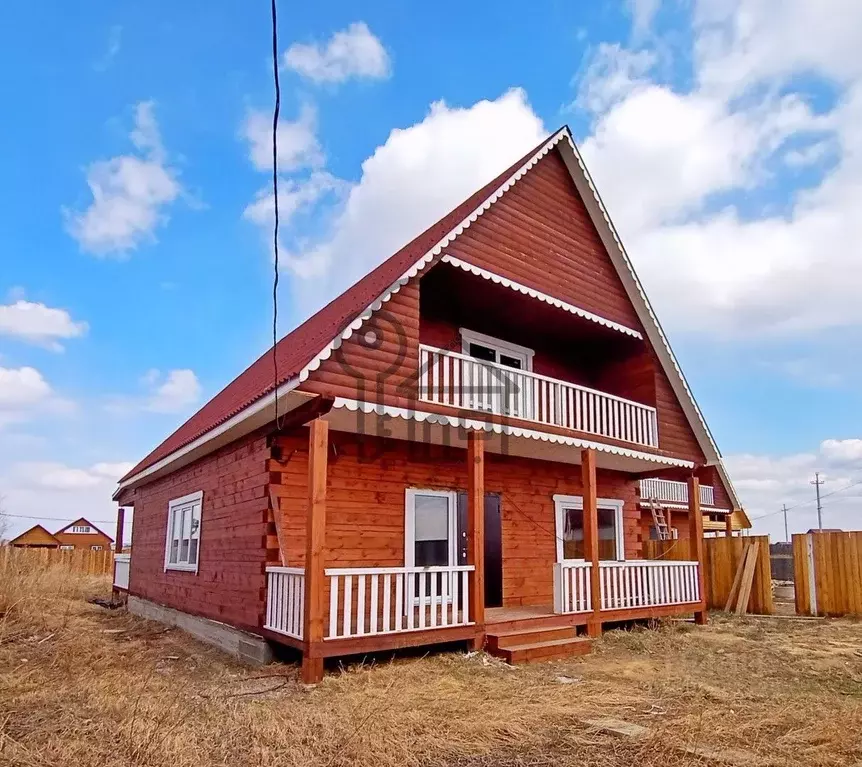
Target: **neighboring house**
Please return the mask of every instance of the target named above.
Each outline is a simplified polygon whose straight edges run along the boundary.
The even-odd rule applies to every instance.
[[[129,575],[130,609],[191,625],[196,615],[302,650],[304,680],[320,679],[324,658],[462,639],[516,661],[584,652],[590,648],[580,629],[595,637],[606,622],[690,613],[705,620],[702,561],[704,527],[749,527],[709,431],[567,128],[561,129],[277,343],[278,389],[270,350],[123,477],[113,498],[122,506],[134,506],[135,540]],[[669,528],[692,540],[693,562],[644,561],[643,541],[654,534],[654,506],[670,512]],[[250,653],[247,637],[236,644]]]
[[[58,541],[60,550],[91,550],[95,551],[110,550],[113,543],[113,539],[84,518],[80,518],[53,534]]]
[[[59,540],[41,525],[37,524],[32,527],[9,542],[10,546],[18,548],[46,548],[55,549],[59,548]]]

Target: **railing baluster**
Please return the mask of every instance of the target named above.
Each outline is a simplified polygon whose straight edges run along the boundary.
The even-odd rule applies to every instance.
[[[339,591],[339,576],[332,576],[330,582],[330,602],[329,625],[328,636],[331,638],[337,636],[338,603]]]
[[[437,573],[433,572],[429,573],[430,581],[430,626],[435,629],[437,625],[437,590]]]
[[[376,634],[378,626],[378,600],[379,578],[378,574],[372,574],[370,581],[371,590],[370,603],[370,615],[369,630],[371,634]]]
[[[382,620],[383,632],[385,633],[390,631],[391,621],[391,589],[392,583],[391,578],[391,574],[387,573],[384,575],[383,586],[383,609]]]
[[[395,622],[395,631],[401,631],[404,612],[404,603],[403,598],[405,574],[403,573],[398,573],[395,578],[396,588]]]
[[[352,594],[353,576],[345,576],[344,583],[344,591],[343,610],[342,635],[348,637],[352,635]]]

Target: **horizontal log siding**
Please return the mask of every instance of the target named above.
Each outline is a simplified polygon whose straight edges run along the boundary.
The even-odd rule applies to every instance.
[[[237,441],[167,476],[137,489],[134,511],[134,540],[130,577],[130,593],[182,611],[251,629],[261,626],[265,607],[265,574],[267,519],[267,486],[269,478],[266,468],[269,453],[265,437],[255,434]],[[169,501],[197,491],[203,491],[199,573],[164,571],[167,514]]]
[[[516,184],[447,248],[445,252],[596,313],[641,331],[642,326],[620,280],[558,153],[554,150]],[[301,384],[301,390],[323,395],[377,401],[400,407],[415,407],[420,332],[419,279],[402,287],[365,325]],[[653,356],[656,372],[654,390],[658,412],[660,449],[662,454],[702,463],[705,459],[676,396]],[[640,401],[648,401],[654,387],[637,372],[634,393]],[[563,376],[561,369],[550,375],[579,383],[578,374]],[[444,408],[422,402],[422,410],[449,412]],[[541,359],[537,360],[537,370],[544,365]],[[621,388],[607,387],[612,394]],[[553,371],[550,362],[544,369]]]
[[[466,491],[467,483],[466,450],[435,448],[431,454],[418,455],[415,444],[394,440],[364,439],[362,450],[374,459],[360,460],[359,439],[353,434],[330,432],[331,447],[327,487],[327,567],[371,567],[404,566],[405,490],[410,487]],[[553,565],[556,555],[554,494],[581,495],[580,467],[576,466],[486,454],[485,490],[502,494],[504,605],[551,605],[553,596]],[[287,461],[269,463],[274,476],[281,484],[271,486],[283,515],[288,563],[292,566],[304,566],[305,526],[307,510],[307,429],[279,438]],[[636,504],[636,482],[617,472],[598,470],[599,497],[623,498],[625,543],[628,557],[640,557],[641,548],[640,512]]]

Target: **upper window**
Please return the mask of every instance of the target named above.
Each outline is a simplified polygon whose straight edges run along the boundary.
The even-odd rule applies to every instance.
[[[59,546],[60,550],[74,550],[76,546],[72,545],[63,545]]]
[[[520,370],[531,371],[534,350],[463,328],[460,330],[462,341],[462,353],[475,358]]]
[[[200,491],[169,502],[167,524],[165,560],[165,571],[170,569],[197,572],[198,568],[202,502],[203,492]]]
[[[100,545],[93,545],[90,547],[92,551],[99,551],[103,550],[103,547]]]
[[[583,496],[571,496],[555,495],[557,561],[585,559]],[[624,504],[623,500],[599,498],[597,502],[598,540],[599,560],[625,560],[623,528],[623,508]]]
[[[77,533],[88,534],[93,532],[92,528],[88,525],[74,525],[71,529],[71,533]]]

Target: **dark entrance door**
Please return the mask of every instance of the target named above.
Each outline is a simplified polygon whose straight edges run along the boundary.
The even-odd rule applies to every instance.
[[[503,584],[502,563],[502,536],[501,499],[498,494],[486,493],[484,508],[485,536],[484,562],[485,607],[502,607]],[[467,493],[458,493],[458,502],[459,564],[467,564],[466,532],[467,526]]]

